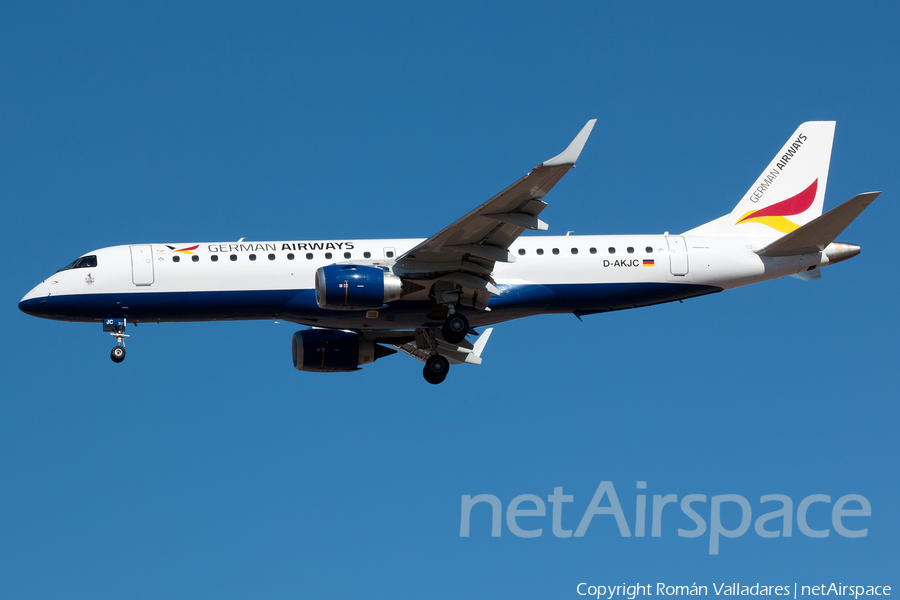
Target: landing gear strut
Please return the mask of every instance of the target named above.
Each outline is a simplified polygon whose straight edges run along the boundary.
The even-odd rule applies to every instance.
[[[435,354],[426,361],[423,371],[423,375],[426,381],[431,384],[438,384],[444,381],[448,374],[450,365],[448,359],[442,355]]]
[[[449,314],[442,328],[442,334],[444,339],[448,342],[456,344],[464,340],[469,330],[469,323],[466,317],[459,313],[454,313]]]
[[[103,330],[110,333],[116,340],[116,345],[111,351],[110,356],[112,361],[116,363],[120,363],[125,359],[126,351],[124,345],[124,338],[131,337],[123,332],[125,332],[126,319],[122,318],[106,318],[103,323]]]

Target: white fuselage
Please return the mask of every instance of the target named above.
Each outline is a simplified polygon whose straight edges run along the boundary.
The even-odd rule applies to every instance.
[[[325,327],[388,329],[416,328],[431,321],[426,316],[431,310],[426,280],[422,289],[376,311],[339,311],[320,309],[314,301],[315,270],[330,263],[392,266],[396,259],[421,242],[418,238],[320,242],[234,242],[173,245],[153,244],[107,247],[84,256],[96,256],[96,265],[59,271],[35,287],[19,304],[23,311],[46,318],[77,321],[100,321],[108,317],[124,317],[133,322],[276,318]],[[753,252],[767,245],[770,239],[652,235],[617,235],[609,236],[523,236],[509,248],[516,262],[495,264],[493,279],[502,294],[491,298],[489,311],[470,310],[467,314],[475,326],[541,313],[568,312],[586,314],[648,305],[706,294],[796,273],[830,264],[825,252],[780,258],[761,257]]]

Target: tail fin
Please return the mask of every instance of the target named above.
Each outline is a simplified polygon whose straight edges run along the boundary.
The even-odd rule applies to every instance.
[[[686,232],[685,235],[778,238],[819,217],[822,213],[833,140],[835,121],[813,121],[804,123],[799,127],[744,196],[731,213]]]

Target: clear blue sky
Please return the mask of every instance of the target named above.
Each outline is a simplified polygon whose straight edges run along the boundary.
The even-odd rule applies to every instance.
[[[0,439],[0,598],[575,597],[578,582],[705,584],[716,582],[900,584],[898,453],[898,279],[895,272],[900,88],[900,5],[894,2],[592,2],[554,3],[87,3],[6,3],[0,10],[0,193],[5,254]],[[590,117],[599,120],[575,170],[547,196],[550,233],[654,233],[683,231],[729,211],[797,126],[805,120],[837,120],[826,209],[870,189],[885,192],[839,239],[863,246],[860,257],[825,270],[822,281],[779,280],[687,302],[593,317],[544,316],[497,326],[480,367],[458,367],[441,387],[424,383],[419,362],[397,355],[345,376],[299,373],[290,364],[291,323],[147,324],[131,331],[128,360],[116,366],[107,358],[112,340],[96,326],[43,321],[20,314],[16,303],[32,286],[79,255],[99,247],[129,243],[429,236],[561,150]],[[647,494],[741,494],[760,516],[762,494],[787,494],[796,504],[811,494],[862,494],[873,507],[863,539],[804,537],[763,539],[751,531],[708,555],[708,534],[692,540],[676,535],[692,522],[671,504],[658,537],[621,538],[610,516],[597,516],[584,538],[554,538],[549,516],[520,518],[521,526],[545,528],[536,540],[515,537],[503,518],[501,538],[491,538],[487,505],[473,511],[471,537],[459,536],[461,496],[492,493],[506,505],[519,494],[549,495],[560,486],[575,499],[563,512],[563,527],[574,530],[600,481],[612,480],[633,533],[637,481],[648,481]],[[830,507],[810,508],[810,525],[831,530]],[[721,517],[735,528],[740,511],[732,504]]]

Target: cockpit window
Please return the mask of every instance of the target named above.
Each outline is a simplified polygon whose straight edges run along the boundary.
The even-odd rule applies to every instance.
[[[77,259],[71,263],[57,271],[58,272],[78,268],[93,268],[97,267],[97,259],[96,255],[89,255]]]

